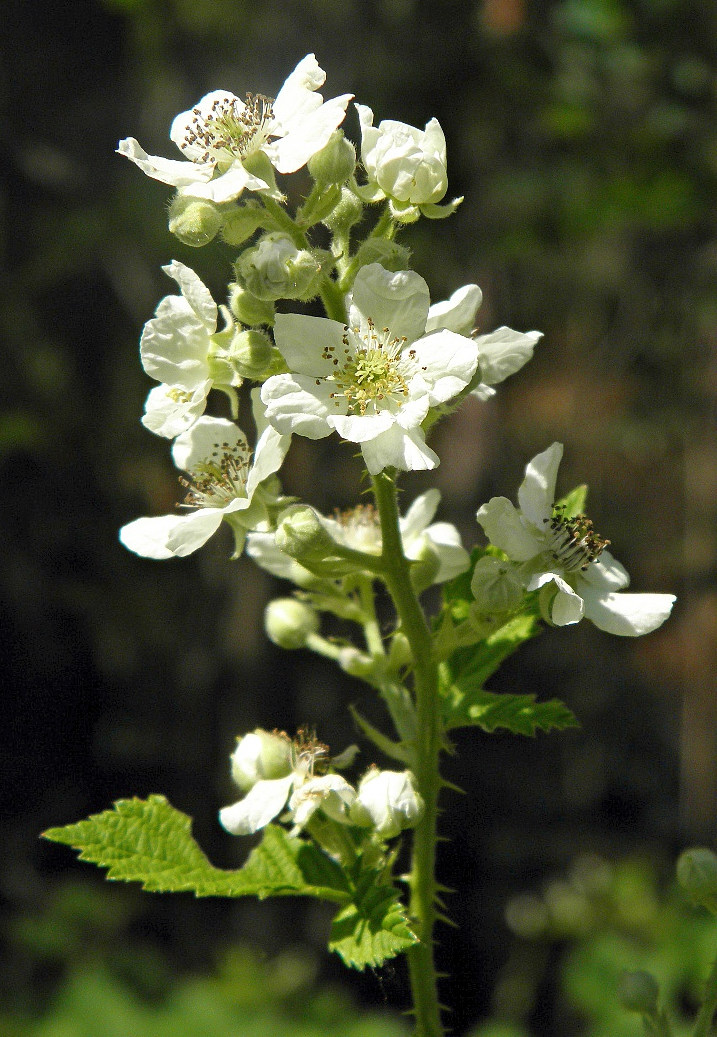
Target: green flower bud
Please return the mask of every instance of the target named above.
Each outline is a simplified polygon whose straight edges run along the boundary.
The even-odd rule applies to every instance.
[[[308,300],[318,293],[319,281],[322,271],[323,254],[316,255],[309,250],[298,249],[290,237],[280,232],[273,232],[263,236],[256,246],[245,251],[238,260],[235,267],[237,278],[245,288],[260,300],[273,301],[284,298]]]
[[[264,376],[272,360],[273,354],[273,348],[267,336],[256,330],[252,329],[236,332],[227,351],[227,355],[236,373],[243,378],[259,380]]]
[[[693,848],[683,852],[680,856],[677,863],[677,878],[680,885],[694,904],[704,907],[712,913],[717,915],[717,857],[714,852],[706,848]]]
[[[208,200],[200,199],[177,195],[170,206],[168,227],[170,232],[185,244],[194,247],[200,247],[212,241],[219,231],[222,225],[222,215],[217,205]]]
[[[266,325],[274,325],[274,306],[272,302],[261,300],[238,284],[230,284],[229,305],[231,311],[240,323],[247,326]]]
[[[485,556],[476,563],[471,580],[471,590],[475,599],[475,610],[480,615],[507,611],[519,605],[524,595],[524,588],[516,566],[509,562],[490,556]]]
[[[331,231],[347,233],[362,217],[364,208],[362,201],[349,189],[343,186],[340,199],[334,208],[322,221]]]
[[[409,269],[410,263],[410,250],[394,241],[389,241],[385,239],[378,238],[365,241],[358,250],[356,260],[360,267],[374,263],[378,263],[386,269],[392,272]]]
[[[337,661],[342,670],[352,676],[363,680],[375,678],[385,670],[385,662],[351,646],[341,648]]]
[[[641,970],[623,973],[618,984],[617,996],[622,1007],[628,1011],[640,1013],[644,1015],[653,1016],[657,1013],[657,1003],[659,995],[659,987],[655,978],[648,972]]]
[[[248,203],[225,212],[221,232],[222,237],[228,245],[239,246],[255,233],[257,229],[268,225],[268,216],[266,210],[255,203]]]
[[[306,505],[295,505],[285,510],[280,517],[275,536],[275,542],[281,551],[301,562],[319,561],[335,552],[334,542],[319,520],[314,510]]]
[[[309,636],[319,631],[319,619],[313,609],[295,598],[280,598],[269,603],[265,611],[265,627],[267,635],[273,643],[284,649],[293,650],[305,647]]]
[[[313,179],[323,184],[342,184],[354,173],[356,162],[356,152],[354,146],[346,139],[342,130],[338,129],[333,132],[324,148],[312,156],[308,162],[308,170]]]
[[[231,770],[233,779],[242,791],[249,791],[258,781],[275,779],[287,776],[292,771],[291,752],[291,742],[287,736],[276,732],[271,733],[259,728],[237,740],[236,748],[231,758]]]

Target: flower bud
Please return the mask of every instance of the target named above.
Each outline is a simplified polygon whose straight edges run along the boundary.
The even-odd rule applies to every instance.
[[[299,561],[321,560],[335,551],[335,544],[312,508],[306,505],[295,505],[285,510],[280,517],[275,536],[275,541],[280,550]]]
[[[168,228],[170,232],[186,245],[193,247],[200,247],[212,241],[222,227],[222,213],[212,201],[177,195],[170,206]]]
[[[476,564],[471,580],[471,590],[475,599],[475,609],[480,614],[488,614],[496,612],[504,612],[516,607],[522,600],[524,593],[523,584],[516,567],[510,562],[490,556],[483,556]]]
[[[348,188],[342,187],[340,199],[331,212],[322,221],[331,231],[347,233],[362,217],[364,206],[360,199]]]
[[[656,1014],[659,994],[659,987],[655,978],[646,971],[639,970],[630,972],[623,972],[619,982],[617,992],[618,999],[623,1008],[629,1011],[651,1016]]]
[[[359,782],[357,798],[350,811],[352,823],[365,827],[373,827],[379,836],[386,839],[399,834],[402,829],[415,826],[421,818],[424,808],[424,802],[415,787],[413,774],[409,771],[400,772],[388,771],[371,768]]]
[[[254,203],[250,203],[225,212],[221,232],[222,237],[227,244],[234,246],[239,246],[252,236],[259,227],[266,226],[267,215],[266,210]]]
[[[313,179],[322,184],[342,184],[354,173],[356,162],[356,152],[352,143],[346,139],[342,130],[337,129],[332,134],[324,148],[312,156],[308,162],[308,170]]]
[[[318,284],[322,269],[321,261],[310,250],[298,249],[290,237],[280,232],[272,232],[262,237],[256,246],[247,250],[241,255],[236,264],[237,277],[248,291],[261,300],[270,301],[286,298],[307,300],[314,297],[318,291]]]
[[[230,288],[229,305],[231,311],[240,323],[249,327],[259,325],[272,325],[274,321],[274,306],[272,302],[261,300],[238,284],[232,284]]]
[[[385,662],[366,653],[352,646],[346,646],[340,650],[337,661],[342,670],[348,674],[359,679],[370,680],[374,678],[385,669]]]
[[[313,609],[295,598],[280,598],[272,601],[267,605],[264,616],[266,633],[272,642],[282,648],[289,650],[301,649],[305,646],[310,635],[319,632],[319,619]]]
[[[363,266],[378,263],[387,270],[393,272],[409,269],[410,265],[410,250],[394,241],[377,238],[367,240],[359,247],[356,257],[356,261],[359,266]]]
[[[237,746],[231,757],[231,770],[233,779],[242,791],[249,791],[259,780],[271,780],[283,777],[291,773],[291,743],[287,736],[277,733],[272,733],[259,728],[237,740]]]
[[[678,859],[677,866],[677,876],[678,882],[693,903],[706,908],[713,914],[717,914],[717,855],[707,848],[693,848],[683,852]]]
[[[445,136],[437,120],[432,118],[424,130],[393,120],[381,122],[378,127],[373,127],[373,113],[370,108],[357,104],[362,134],[362,160],[370,182],[378,185],[385,195],[398,201],[418,205],[440,201],[447,191],[447,169]]]
[[[254,329],[237,331],[233,337],[227,351],[227,355],[237,374],[241,377],[256,380],[260,379],[265,373],[272,360],[273,350],[270,340],[263,333]]]

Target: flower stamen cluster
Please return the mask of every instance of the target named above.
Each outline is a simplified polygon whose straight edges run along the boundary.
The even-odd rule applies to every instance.
[[[226,441],[221,444],[215,444],[211,456],[196,465],[190,473],[190,480],[180,477],[179,482],[189,491],[181,505],[190,508],[223,507],[233,500],[246,496],[246,487],[247,475],[251,465],[251,456],[247,445],[240,440],[234,448]]]
[[[342,369],[336,372],[333,379],[340,389],[341,393],[331,393],[331,399],[343,395],[349,403],[349,412],[364,415],[370,406],[377,412],[377,404],[388,400],[399,407],[409,394],[409,383],[415,366],[416,350],[403,351],[407,343],[406,336],[394,337],[387,326],[379,333],[370,317],[366,322],[367,328],[363,335],[358,327],[347,328],[342,340],[346,360]],[[323,355],[335,364],[341,363],[336,357],[326,355],[336,347],[329,346]]]
[[[244,159],[251,151],[257,150],[267,140],[274,115],[273,108],[274,100],[262,94],[247,93],[245,104],[231,94],[214,98],[208,111],[204,113],[199,106],[192,109],[193,121],[187,126],[185,135],[179,144],[182,151],[186,151],[192,161],[206,163],[224,158],[232,161],[236,158]]]
[[[547,527],[548,549],[554,560],[560,564],[566,572],[587,571],[590,564],[596,560],[611,541],[600,536],[594,531],[592,522],[584,513],[573,516],[567,515],[565,505],[558,504],[554,506],[552,517],[543,520]]]

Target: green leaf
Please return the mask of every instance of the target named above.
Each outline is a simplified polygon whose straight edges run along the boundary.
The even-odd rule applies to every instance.
[[[478,689],[472,693],[466,694],[461,702],[453,708],[446,724],[447,729],[463,726],[477,726],[488,732],[492,732],[497,728],[504,728],[516,734],[534,736],[537,730],[546,731],[578,727],[579,723],[570,709],[557,699],[537,703],[534,695],[524,694],[505,694],[489,692],[484,689]]]
[[[419,941],[408,922],[398,891],[394,887],[379,883],[380,873],[372,869],[361,874],[357,884],[353,902],[342,908],[333,920],[328,948],[339,954],[347,966],[361,970],[367,967],[378,967],[385,961],[407,950]]]
[[[580,484],[555,503],[555,507],[560,507],[564,508],[566,517],[571,518],[585,514],[588,489],[587,484]]]
[[[497,670],[501,663],[524,643],[537,635],[541,629],[539,620],[536,616],[522,614],[512,618],[482,641],[455,651],[447,662],[441,666],[441,692],[449,698],[461,697],[468,690],[482,687],[486,680]]]
[[[120,800],[109,810],[72,825],[48,830],[43,836],[53,841],[69,845],[81,851],[80,858],[108,868],[108,879],[141,882],[145,890],[159,892],[192,891],[198,896],[238,896],[304,895],[344,903],[350,898],[348,881],[341,867],[314,844],[290,836],[278,826],[267,826],[260,844],[252,851],[243,867],[237,870],[218,869],[212,865],[191,834],[191,818],[172,807],[162,795],[153,795],[146,799]]]

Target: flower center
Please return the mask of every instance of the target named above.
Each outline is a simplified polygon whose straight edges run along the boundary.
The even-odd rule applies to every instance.
[[[323,354],[323,359],[330,359],[337,368],[333,378],[340,391],[332,394],[332,399],[342,395],[348,400],[350,412],[364,415],[370,406],[378,413],[381,404],[393,403],[400,407],[409,390],[407,379],[411,377],[416,355],[415,350],[409,350],[405,356],[403,350],[408,340],[404,337],[392,337],[388,327],[378,332],[370,318],[367,318],[368,330],[362,333],[359,328],[346,329],[343,338],[343,366],[333,347],[327,347]]]
[[[346,546],[369,553],[380,554],[382,547],[382,541],[379,516],[376,507],[371,504],[365,504],[342,512],[337,509],[334,514],[336,521],[341,525]]]
[[[273,121],[273,100],[261,94],[248,93],[244,103],[232,96],[215,99],[207,113],[198,108],[192,110],[193,119],[187,129],[181,148],[203,149],[203,153],[192,159],[201,162],[242,159],[260,147],[270,134]]]
[[[313,777],[318,772],[325,772],[328,767],[330,756],[328,746],[318,741],[314,732],[301,727],[291,745],[292,771],[302,776],[304,780]]]
[[[583,514],[571,517],[565,515],[565,506],[555,505],[551,518],[544,520],[548,527],[547,534],[549,545],[549,551],[554,560],[560,563],[567,572],[585,571],[611,542],[601,537],[594,531],[592,521]]]
[[[215,445],[211,456],[194,466],[190,473],[190,480],[180,477],[179,481],[189,492],[182,503],[184,507],[199,508],[224,507],[234,499],[245,497],[247,472],[250,466],[250,454],[248,448],[243,449],[238,444],[234,449],[227,442]]]

